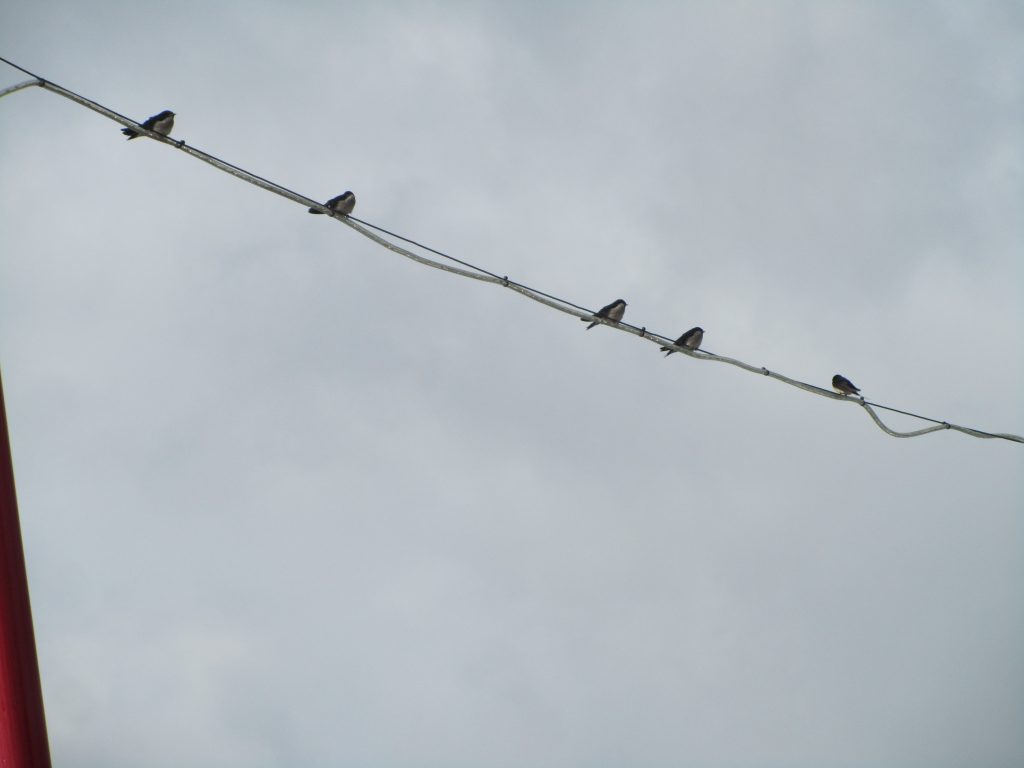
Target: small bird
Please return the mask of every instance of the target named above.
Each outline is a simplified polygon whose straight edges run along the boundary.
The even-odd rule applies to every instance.
[[[860,391],[850,380],[841,375],[837,374],[832,377],[832,387],[841,393],[847,395],[858,395]]]
[[[683,347],[692,350],[698,349],[701,345],[704,333],[703,329],[699,327],[694,327],[681,335],[674,343],[675,346]],[[678,350],[675,350],[668,346],[664,346],[659,349],[666,352],[666,357]]]
[[[348,191],[327,201],[324,205],[336,213],[347,215],[351,213],[354,209],[356,200],[354,195],[351,191]],[[311,214],[322,214],[322,211],[310,207],[307,211]]]
[[[592,317],[605,319],[617,324],[622,319],[627,303],[621,299],[617,300],[605,306],[595,313]],[[600,323],[596,320],[588,325],[587,330]],[[580,318],[581,321],[585,322],[590,318]]]
[[[165,136],[169,135],[173,127],[175,114],[171,111],[165,110],[155,115],[150,117],[141,124],[142,127]],[[130,140],[138,137],[144,134],[130,128],[124,128],[120,130]]]

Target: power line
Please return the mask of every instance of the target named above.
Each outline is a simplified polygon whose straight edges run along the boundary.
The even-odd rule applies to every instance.
[[[0,97],[34,85],[62,96],[155,140],[169,145],[240,179],[291,200],[307,208],[313,207],[355,230],[385,248],[419,263],[464,277],[502,286],[552,308],[579,317],[591,318],[593,311],[568,300],[515,281],[386,229],[352,216],[338,215],[317,201],[302,195],[279,184],[185,143],[148,130],[129,118],[94,101],[39,76],[0,56],[1,61],[28,75],[34,79],[0,91]],[[855,403],[863,407],[878,427],[891,436],[905,438],[914,437],[940,430],[954,430],[977,438],[998,439],[1024,443],[1024,437],[1007,433],[993,433],[961,426],[858,398],[837,394],[816,385],[788,377],[761,366],[756,366],[705,350],[692,350],[674,345],[672,338],[628,324],[599,321],[613,328],[638,336],[661,346],[667,346],[693,358],[724,363],[771,378],[819,396]],[[933,426],[909,432],[899,432],[885,425],[876,412],[876,408],[898,413],[932,423]],[[375,233],[371,229],[459,265],[455,267],[435,261],[401,247]]]

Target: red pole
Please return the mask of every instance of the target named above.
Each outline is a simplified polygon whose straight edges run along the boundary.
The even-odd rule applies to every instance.
[[[47,768],[51,766],[23,548],[15,491],[11,449],[3,395],[2,378],[0,378],[0,768]]]

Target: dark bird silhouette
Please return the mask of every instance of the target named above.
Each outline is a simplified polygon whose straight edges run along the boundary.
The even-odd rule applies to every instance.
[[[602,308],[591,317],[596,318],[601,318],[617,324],[622,318],[627,305],[625,301],[621,299],[617,300],[607,305]],[[600,323],[596,320],[588,325],[587,330]],[[586,322],[590,318],[580,318],[581,321]]]
[[[694,327],[681,335],[674,343],[675,346],[682,347],[692,350],[699,349],[703,339],[704,331],[701,327]],[[676,351],[678,351],[668,346],[662,346],[660,350],[666,352],[666,357]]]
[[[141,127],[165,136],[169,135],[173,128],[175,115],[172,111],[165,110],[155,115],[150,117],[141,124]],[[129,128],[124,128],[120,131],[126,135],[128,140],[144,135],[136,130]]]
[[[859,395],[860,390],[848,379],[841,375],[837,374],[832,377],[832,387],[844,395]]]
[[[347,191],[342,194],[335,197],[327,201],[324,205],[335,213],[346,215],[351,213],[354,209],[356,200],[354,195],[351,191]],[[307,211],[311,214],[322,214],[322,211],[310,207]]]

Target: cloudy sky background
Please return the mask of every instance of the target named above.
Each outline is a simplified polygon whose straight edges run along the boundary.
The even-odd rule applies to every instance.
[[[501,289],[446,275],[396,257],[346,228],[150,141],[124,142],[116,125],[55,95],[33,88],[0,100],[0,349],[54,764],[64,766],[1021,766],[1024,755],[1024,446],[944,432],[904,441],[883,435],[860,410],[716,363],[662,356],[638,338],[582,324]],[[876,401],[985,430],[1024,433],[1024,218],[1024,5],[1018,2],[561,4],[193,2],[167,3],[10,1],[0,9],[0,55],[138,120],[169,107],[179,114],[174,136],[319,200],[354,189],[359,216],[590,308],[625,297],[628,321],[671,336],[699,323],[709,349],[824,385],[842,371]],[[2,86],[26,79],[5,68]]]

